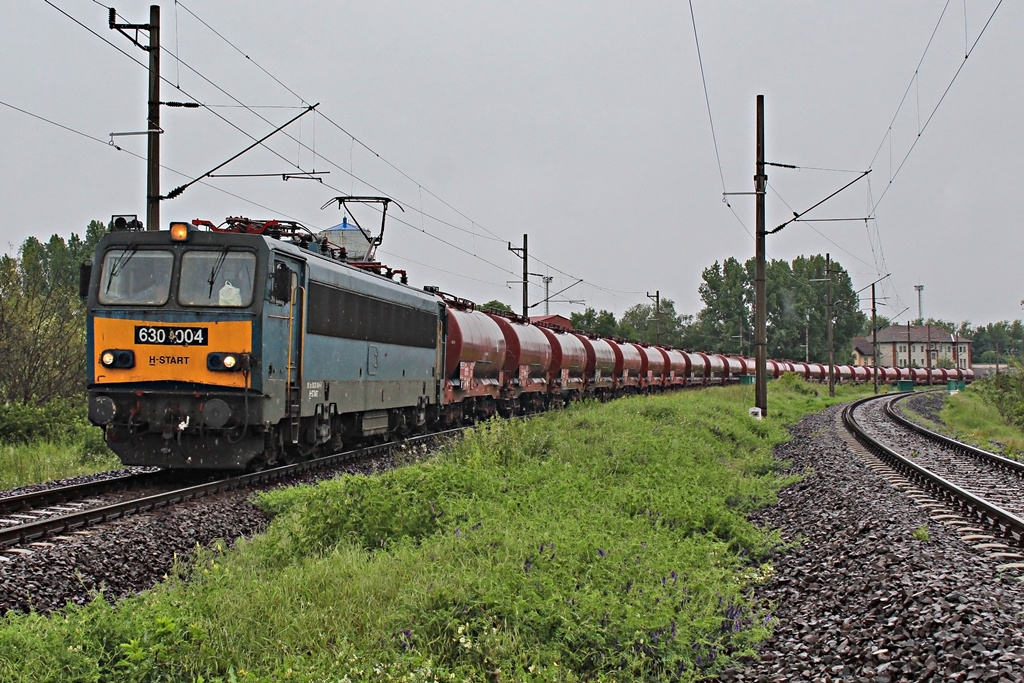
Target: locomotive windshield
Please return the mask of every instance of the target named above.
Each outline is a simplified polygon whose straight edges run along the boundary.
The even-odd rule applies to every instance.
[[[182,258],[178,300],[182,306],[246,307],[252,303],[253,287],[256,265],[256,255],[250,251],[224,249],[219,251],[205,250],[195,250],[184,253]]]
[[[167,303],[174,260],[172,252],[164,250],[140,250],[133,247],[125,249],[110,249],[104,255],[98,297],[99,303],[108,305],[117,304],[160,306]]]

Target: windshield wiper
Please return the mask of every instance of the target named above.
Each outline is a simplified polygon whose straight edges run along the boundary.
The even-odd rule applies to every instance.
[[[124,268],[138,250],[137,245],[129,245],[129,247],[122,252],[114,263],[110,271],[106,285],[105,292],[109,292],[114,278],[119,275]]]
[[[212,293],[216,278],[226,259],[229,249],[226,245],[221,252],[216,262],[212,268],[208,282],[210,286],[209,288],[208,299],[212,299]]]

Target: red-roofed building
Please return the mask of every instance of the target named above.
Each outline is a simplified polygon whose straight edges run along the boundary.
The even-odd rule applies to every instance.
[[[971,340],[933,326],[911,326],[897,325],[877,331],[878,363],[880,367],[936,367],[939,360],[949,360],[954,367],[965,369],[972,368]]]
[[[569,319],[557,314],[555,315],[534,316],[530,318],[530,323],[542,323],[559,327],[569,330],[573,330],[574,328]]]

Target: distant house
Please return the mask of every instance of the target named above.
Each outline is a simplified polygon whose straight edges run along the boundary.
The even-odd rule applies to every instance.
[[[917,367],[928,368],[938,366],[942,360],[947,360],[955,367],[965,369],[972,368],[971,340],[932,326],[902,326],[898,325],[879,330],[876,337],[877,341],[878,365],[884,367]]]
[[[853,347],[853,351],[854,365],[872,367],[874,363],[873,352],[873,346],[869,337],[854,337],[852,341]]]
[[[546,315],[542,316],[534,316],[529,318],[532,323],[542,323],[559,327],[569,330],[575,329],[569,319],[559,315]]]

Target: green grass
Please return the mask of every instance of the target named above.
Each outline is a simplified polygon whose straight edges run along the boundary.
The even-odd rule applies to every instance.
[[[0,444],[0,489],[4,489],[118,468],[121,464],[117,457],[104,447],[99,453],[90,448],[91,444],[85,441],[67,442],[56,442],[43,441],[30,444]],[[97,429],[97,435],[102,433]]]
[[[973,390],[973,385],[965,391],[949,396],[942,410],[941,417],[948,430],[956,437],[990,450],[994,449],[1002,452],[1007,456],[1019,458],[1024,451],[1024,429],[1007,423],[995,406],[985,400],[981,393]]]
[[[586,681],[697,680],[708,678],[752,650],[772,629],[771,606],[753,601],[752,587],[771,576],[770,551],[781,544],[777,533],[758,529],[745,519],[751,511],[774,502],[777,490],[794,479],[780,474],[770,450],[788,437],[783,427],[828,403],[827,390],[787,378],[769,384],[769,419],[752,420],[753,388],[739,387],[577,406],[528,421],[489,421],[432,459],[373,477],[347,476],[317,485],[282,489],[260,496],[259,503],[275,517],[268,533],[229,549],[203,550],[197,562],[153,591],[112,606],[102,600],[52,616],[10,615],[0,622],[0,679],[7,681],[86,680]],[[850,400],[852,390],[840,387],[835,400]]]
[[[84,399],[51,401],[46,406],[32,406],[15,403],[0,404],[0,490],[79,475],[88,474],[120,467],[120,462],[104,443],[102,430],[89,424]]]

